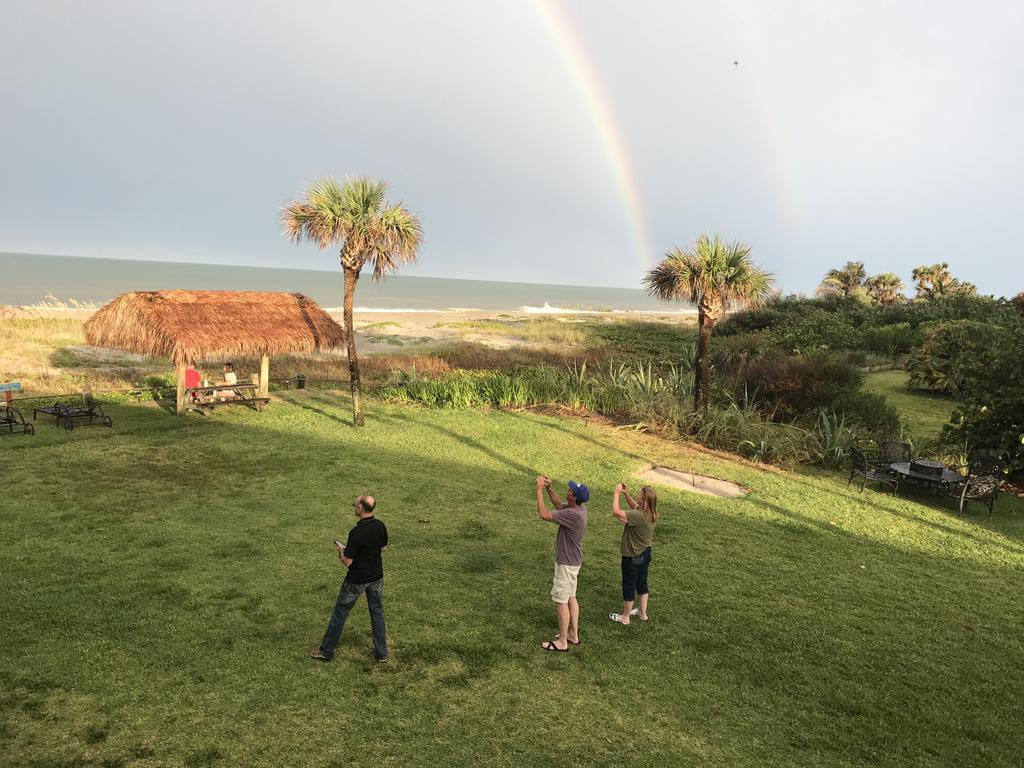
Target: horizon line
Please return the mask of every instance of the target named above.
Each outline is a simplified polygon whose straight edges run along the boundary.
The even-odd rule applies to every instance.
[[[198,261],[170,261],[163,259],[144,259],[114,256],[93,256],[0,250],[0,256],[15,256],[64,258],[96,260],[123,261],[144,264],[162,264],[180,266],[184,265],[199,266],[211,266],[244,269],[306,272],[342,275],[341,269],[336,270],[296,267],[289,267]],[[430,275],[403,275],[399,273],[393,273],[384,279],[402,278],[400,277],[434,280],[450,280],[468,282],[496,283],[514,285],[538,285],[555,287],[630,290],[640,291],[647,295],[642,287],[631,288],[618,285],[587,285],[564,283],[554,283],[538,281],[528,282],[509,280],[456,277],[446,277]]]

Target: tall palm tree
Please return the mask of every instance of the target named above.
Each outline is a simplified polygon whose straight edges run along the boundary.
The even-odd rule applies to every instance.
[[[913,277],[917,292],[915,300],[920,301],[931,301],[946,296],[959,294],[966,295],[975,295],[977,288],[971,283],[954,278],[950,272],[948,263],[940,263],[928,266],[923,265],[913,269]]]
[[[367,263],[371,264],[374,282],[398,270],[400,264],[415,261],[422,241],[422,231],[419,219],[400,204],[390,204],[385,200],[387,182],[363,177],[346,180],[343,184],[329,178],[318,181],[311,186],[305,200],[290,203],[283,209],[282,222],[286,233],[293,242],[313,241],[323,249],[340,246],[340,260],[344,276],[343,310],[353,409],[354,425],[362,426],[364,422],[361,405],[361,386],[352,319],[353,298],[361,270]]]
[[[870,277],[866,283],[867,295],[880,304],[887,305],[895,304],[905,299],[903,292],[904,286],[902,279],[894,273],[888,272]]]
[[[864,263],[860,262],[849,261],[842,269],[833,269],[828,271],[817,290],[818,295],[839,295],[861,299],[866,298],[866,290],[867,274]]]
[[[739,242],[725,243],[718,234],[712,237],[705,234],[700,236],[691,250],[683,251],[677,247],[668,252],[659,264],[650,270],[643,280],[648,294],[660,299],[692,302],[697,305],[698,315],[699,339],[694,377],[694,410],[707,410],[708,401],[709,363],[708,357],[710,340],[715,325],[729,307],[755,307],[761,305],[769,296],[774,279],[772,275],[759,269],[750,259],[750,247]]]

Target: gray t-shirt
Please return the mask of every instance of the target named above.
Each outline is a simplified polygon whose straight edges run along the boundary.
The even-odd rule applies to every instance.
[[[584,505],[577,507],[567,507],[552,511],[553,521],[559,526],[555,546],[555,563],[579,567],[582,563],[582,546],[587,524],[587,511]]]

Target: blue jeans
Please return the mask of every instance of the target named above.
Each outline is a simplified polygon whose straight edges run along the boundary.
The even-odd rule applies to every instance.
[[[356,584],[346,581],[342,583],[332,617],[320,646],[321,650],[325,656],[332,658],[336,647],[340,639],[347,616],[361,594],[365,592],[370,615],[375,658],[380,660],[388,657],[388,651],[386,643],[384,611],[382,598],[383,586],[383,578],[377,581],[361,584]]]
[[[652,548],[648,547],[641,556],[635,557],[623,556],[621,561],[622,577],[622,592],[624,601],[629,602],[634,600],[637,594],[649,594],[648,577],[649,565],[652,559]]]

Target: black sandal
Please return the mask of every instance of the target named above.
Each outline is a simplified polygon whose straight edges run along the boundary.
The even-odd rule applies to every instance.
[[[559,648],[555,645],[554,641],[549,641],[542,645],[542,648],[547,651],[568,652],[568,647],[564,649]]]

